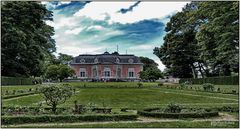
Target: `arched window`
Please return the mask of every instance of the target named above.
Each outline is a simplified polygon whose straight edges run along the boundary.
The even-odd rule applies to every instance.
[[[78,73],[80,73],[80,77],[86,77],[86,68],[80,68],[80,72]]]

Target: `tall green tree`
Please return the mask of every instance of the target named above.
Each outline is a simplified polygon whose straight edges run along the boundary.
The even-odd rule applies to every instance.
[[[239,16],[238,12],[239,8],[239,2],[232,1],[216,2],[211,2],[192,2],[184,7],[182,11],[177,13],[171,17],[170,22],[168,22],[165,29],[167,33],[164,39],[164,43],[159,49],[157,46],[154,50],[154,54],[158,56],[163,63],[168,68],[168,72],[173,76],[186,78],[189,77],[196,77],[200,73],[204,77],[224,75],[231,75],[231,72],[238,72],[239,69],[238,64],[239,53],[238,55],[239,48],[238,43],[239,45]]]
[[[158,67],[158,64],[153,60],[146,57],[139,57],[141,62],[143,63],[143,70],[145,70],[150,67]]]
[[[60,80],[61,83],[62,81],[62,80],[68,77],[72,77],[74,74],[75,73],[73,69],[66,65],[60,64],[58,65],[49,65],[47,68],[45,77],[48,79],[56,80]]]
[[[219,1],[217,2],[202,2],[198,4],[198,9],[189,14],[193,17],[189,20],[198,24],[198,30],[196,37],[200,49],[200,57],[208,63],[211,68],[213,75],[231,75],[231,72],[238,72],[239,68],[238,66],[239,60],[239,52],[238,54],[239,48],[239,1]]]
[[[182,12],[179,12],[172,16],[170,20],[167,24],[165,30],[167,33],[165,37],[164,38],[164,42],[160,49],[156,47],[154,50],[154,54],[158,56],[162,62],[164,63],[169,70],[168,72],[175,77],[197,77],[196,64],[201,61],[199,61],[198,56],[197,46],[197,42],[195,38],[196,32],[194,25],[189,24],[186,22],[188,18],[187,13],[190,11],[196,9],[192,7],[194,7],[194,3],[190,4],[188,4],[183,10]]]
[[[2,39],[1,46],[1,72],[3,76],[38,76],[42,75],[44,71],[43,71],[42,67],[44,62],[44,58],[46,53],[51,53],[55,51],[55,41],[50,37],[54,35],[54,31],[53,27],[46,25],[45,20],[52,20],[52,12],[47,10],[46,7],[39,2],[21,1],[5,1],[1,3],[1,35]]]
[[[162,73],[158,68],[158,64],[153,60],[146,57],[140,57],[140,60],[143,64],[143,71],[140,72],[140,78],[146,80],[150,80],[154,81],[160,78],[161,77],[163,77]]]
[[[59,53],[58,59],[62,64],[66,64],[73,59],[73,56],[61,53]]]

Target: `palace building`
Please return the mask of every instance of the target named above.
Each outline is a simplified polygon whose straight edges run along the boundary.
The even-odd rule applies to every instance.
[[[115,81],[134,81],[139,80],[139,74],[143,69],[143,63],[141,63],[140,58],[136,56],[128,54],[122,54],[122,55],[115,52],[111,55],[109,52],[105,52],[102,54],[91,55],[89,54],[83,54],[76,57],[68,64],[75,70],[76,78],[79,80],[92,81],[90,80],[101,81],[106,81],[110,80]]]

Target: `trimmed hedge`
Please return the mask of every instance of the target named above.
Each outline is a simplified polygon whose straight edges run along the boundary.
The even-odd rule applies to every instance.
[[[134,114],[128,115],[124,114],[118,115],[113,114],[115,115],[51,115],[33,116],[2,116],[2,124],[15,124],[32,123],[38,123],[45,122],[43,123],[56,122],[73,122],[90,121],[111,121],[128,120],[135,120],[137,119],[137,115],[132,115]]]
[[[193,82],[191,83],[194,84],[198,84],[211,83],[217,85],[239,85],[239,76],[220,76],[222,77],[217,77],[201,78],[183,78],[179,80],[179,83],[183,83],[187,81]]]
[[[14,95],[2,96],[2,99],[8,99],[22,96],[26,96],[36,94],[36,92],[29,92],[31,93],[26,93]]]
[[[191,112],[187,113],[167,113],[163,112],[165,113],[161,112],[151,112],[152,110],[156,110],[160,108],[155,108],[153,109],[148,109],[140,111],[137,111],[137,114],[148,117],[166,118],[203,118],[217,116],[219,115],[217,111],[203,112],[195,113]]]
[[[32,85],[33,83],[34,78],[33,80],[33,78],[29,78],[15,77],[6,77],[2,76],[1,79],[1,85]]]

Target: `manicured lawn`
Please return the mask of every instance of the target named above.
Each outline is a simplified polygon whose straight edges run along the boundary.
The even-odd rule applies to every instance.
[[[171,102],[175,102],[184,105],[208,105],[212,106],[213,105],[217,106],[222,105],[227,105],[223,103],[238,105],[238,95],[228,95],[216,93],[211,93],[191,91],[178,90],[174,89],[158,88],[82,88],[77,90],[76,94],[60,106],[67,107],[73,107],[75,99],[82,104],[87,105],[91,103],[98,107],[106,106],[114,108],[129,108],[140,109],[148,107],[155,107],[164,106]],[[45,100],[39,95],[30,95],[26,96],[3,100],[3,106],[36,106],[40,102]]]
[[[238,106],[239,100],[239,95],[216,93],[206,92],[193,90],[189,89],[185,89],[181,90],[174,87],[171,88],[166,86],[157,87],[157,83],[143,83],[143,87],[139,88],[137,82],[105,82],[107,83],[99,82],[71,82],[70,85],[76,88],[76,93],[69,99],[65,103],[58,106],[59,107],[67,107],[70,111],[74,106],[74,101],[77,100],[80,104],[87,105],[93,105],[97,107],[109,107],[113,108],[112,112],[120,112],[120,108],[141,109],[145,108],[160,107],[165,106],[171,102],[177,103],[183,106],[198,107],[207,107]],[[220,122],[202,121],[194,121],[191,119],[181,119],[178,121],[172,121],[150,122],[138,122],[134,121],[128,122],[111,122],[102,124],[101,122],[95,123],[43,123],[33,124],[11,125],[6,125],[1,127],[40,127],[49,128],[62,127],[77,128],[81,127],[86,128],[154,128],[175,128],[179,127],[202,128],[210,127],[214,128],[220,127],[224,128],[225,127],[239,127],[238,122],[228,122],[224,121]],[[44,103],[44,100],[42,96],[38,94],[34,94],[7,99],[2,100],[4,107],[9,106],[38,106],[41,101],[44,106],[48,106]],[[6,92],[7,89],[11,94],[13,90],[21,90],[28,91],[31,87],[33,91],[38,86],[34,85],[28,86],[1,86],[2,92]],[[228,89],[229,91],[238,89],[238,86],[219,86],[223,89]],[[235,112],[230,114],[235,117],[238,117],[239,113]],[[133,110],[135,114],[137,110]],[[195,85],[201,87],[200,85]]]
[[[44,128],[235,128],[239,127],[239,123],[235,121],[236,122],[230,121],[228,122],[224,121],[220,122],[202,121],[174,121],[172,122],[159,122],[139,123],[135,123],[137,122],[129,123],[117,123],[119,122],[110,123],[102,124],[104,123],[98,124],[92,124],[72,123],[61,123],[41,124],[31,124],[15,125],[3,126],[1,127],[5,127],[18,128],[16,127],[23,128],[37,128],[35,127]]]

